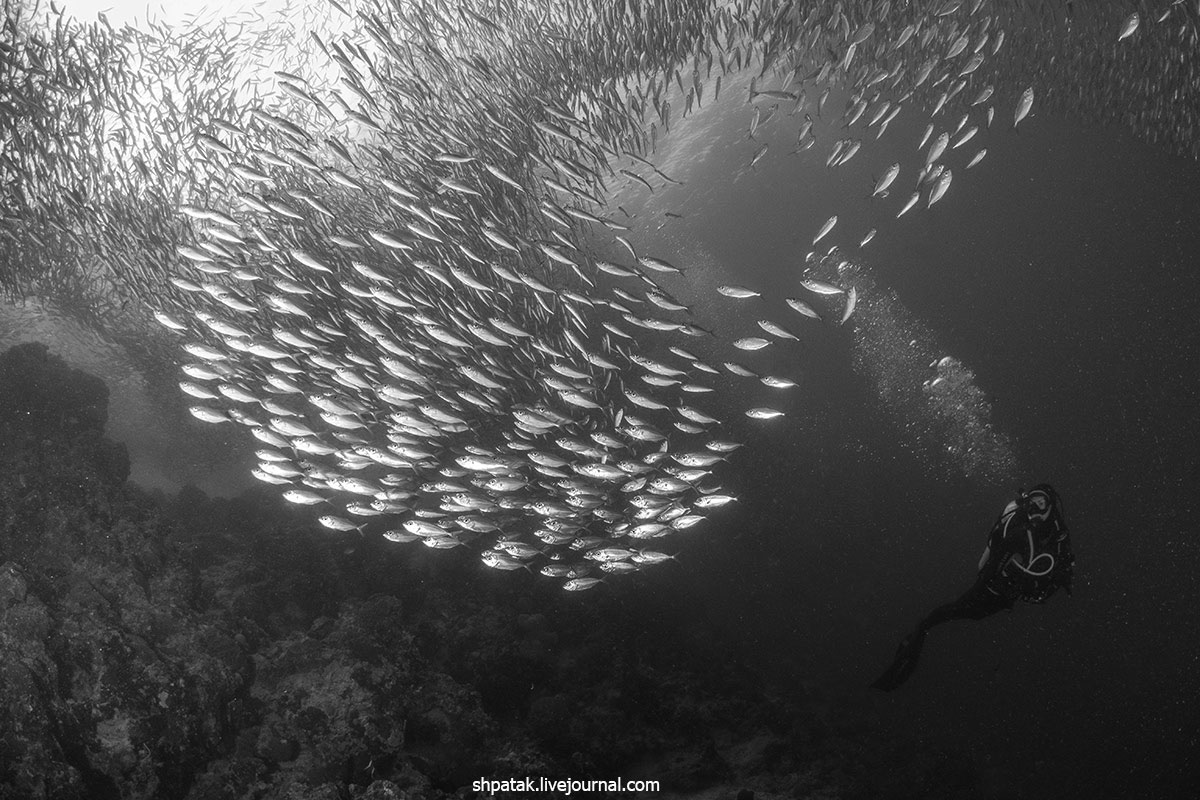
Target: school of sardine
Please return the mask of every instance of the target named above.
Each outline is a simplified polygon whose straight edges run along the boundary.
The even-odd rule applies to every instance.
[[[753,140],[766,125],[800,124],[794,155],[816,148],[836,170],[881,138],[898,115],[921,119],[924,132],[909,154],[862,187],[886,218],[929,212],[984,158],[986,131],[1027,126],[1043,96],[1005,52],[1006,37],[1034,38],[1030,22],[988,0],[857,3],[501,0],[485,3],[330,1],[338,26],[314,22],[298,35],[229,31],[123,30],[71,22],[56,8],[40,27],[6,4],[0,82],[4,219],[0,238],[8,291],[39,291],[103,314],[151,314],[185,354],[180,386],[198,420],[244,426],[259,443],[256,475],[332,531],[368,533],[439,549],[470,547],[490,569],[538,572],[575,591],[670,560],[692,528],[735,498],[722,491],[718,469],[738,448],[736,424],[704,401],[734,379],[768,387],[744,416],[765,424],[786,414],[768,404],[794,377],[764,375],[735,359],[797,346],[807,325],[851,325],[859,289],[798,274],[791,318],[760,319],[727,345],[718,367],[694,354],[690,341],[712,337],[672,290],[690,269],[670,254],[638,251],[636,221],[614,209],[613,194],[680,183],[653,162],[659,141],[704,103],[747,103],[749,167],[780,157]],[[1197,3],[1165,2],[1154,16],[1089,17],[1111,52],[1157,37],[1156,53],[1196,49]],[[812,231],[807,267],[844,259],[877,237],[833,213]],[[1174,115],[1167,145],[1195,153],[1195,110],[1165,109],[1155,99],[1129,116],[1139,126]],[[221,84],[254,53],[291,51],[251,85]],[[753,313],[767,302],[755,287],[720,285],[715,294]],[[1195,58],[1174,65],[1184,97],[1195,96]],[[721,101],[721,83],[749,73],[749,94]],[[1078,49],[1063,55],[1081,69],[1098,57]],[[848,98],[839,116],[831,109],[831,90]],[[1040,17],[1062,17],[1049,3]]]

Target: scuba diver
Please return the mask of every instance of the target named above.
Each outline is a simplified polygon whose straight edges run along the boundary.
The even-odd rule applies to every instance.
[[[959,598],[932,611],[900,645],[893,664],[871,687],[890,692],[902,685],[914,672],[927,632],[934,626],[955,619],[982,619],[1001,610],[1011,610],[1018,599],[1030,603],[1043,604],[1060,586],[1071,594],[1074,561],[1061,501],[1056,491],[1047,484],[1039,484],[1008,503],[989,534],[986,548],[980,561],[976,583]]]

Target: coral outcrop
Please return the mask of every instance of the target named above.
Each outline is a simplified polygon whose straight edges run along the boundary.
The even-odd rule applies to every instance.
[[[695,618],[668,602],[642,606],[637,587],[577,597],[528,575],[496,575],[467,554],[437,553],[360,534],[332,534],[266,492],[219,500],[189,488],[170,498],[151,495],[126,482],[130,465],[122,447],[103,438],[108,394],[102,381],[69,368],[40,345],[23,345],[0,355],[0,798],[106,799],[417,800],[468,795],[474,779],[657,779],[669,797],[968,797],[976,784],[970,761],[885,740],[862,713],[772,690]]]

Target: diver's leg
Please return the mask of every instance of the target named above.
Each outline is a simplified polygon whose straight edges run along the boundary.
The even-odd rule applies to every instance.
[[[893,662],[887,671],[872,684],[873,688],[889,691],[896,689],[906,681],[915,670],[928,630],[941,623],[956,619],[981,619],[998,611],[1012,606],[1012,601],[992,591],[980,580],[957,600],[939,607],[924,618],[913,632],[901,642]]]
[[[918,630],[927,631],[934,626],[956,619],[981,619],[1011,605],[1005,598],[995,593],[980,581],[975,584],[966,592],[953,602],[940,606],[925,617],[918,626]]]
[[[926,628],[919,627],[900,643],[893,661],[887,670],[875,681],[871,684],[871,688],[887,691],[891,691],[898,688],[910,677],[915,670],[926,635]]]

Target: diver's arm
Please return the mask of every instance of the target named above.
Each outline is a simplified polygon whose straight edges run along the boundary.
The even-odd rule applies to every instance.
[[[1012,543],[1007,540],[1003,516],[995,524],[989,533],[987,544],[979,562],[978,573],[978,578],[989,582],[998,576],[1011,557]]]
[[[981,556],[977,569],[978,572],[982,573],[989,560],[991,553],[991,548],[989,543],[985,548]]]
[[[982,579],[989,579],[994,575],[996,559],[994,557],[994,553],[1000,537],[1002,536],[999,521],[989,532],[984,550],[981,556],[977,569],[978,577]]]

